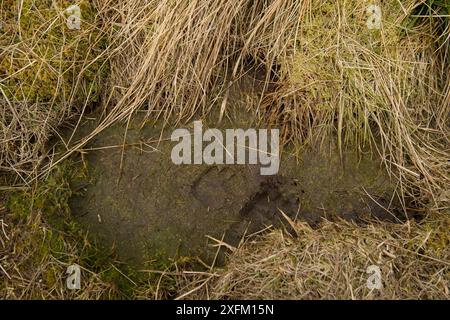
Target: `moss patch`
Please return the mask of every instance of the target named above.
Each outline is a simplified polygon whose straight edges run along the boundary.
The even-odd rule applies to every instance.
[[[67,108],[66,104],[74,101],[83,102],[89,93],[89,102],[95,102],[98,98],[98,78],[104,76],[105,69],[100,69],[105,61],[101,59],[93,62],[96,57],[101,54],[106,45],[105,39],[100,31],[96,16],[96,9],[91,2],[83,0],[77,2],[82,12],[81,30],[70,30],[66,24],[68,14],[65,10],[74,2],[64,0],[54,1],[42,1],[28,0],[24,1],[6,0],[2,5],[2,13],[3,27],[0,32],[0,44],[4,49],[0,54],[0,78],[7,79],[1,83],[7,99],[14,99],[31,103],[38,102],[57,102],[57,108]]]

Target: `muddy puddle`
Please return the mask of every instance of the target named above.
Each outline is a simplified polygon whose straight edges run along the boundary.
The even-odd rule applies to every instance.
[[[175,142],[169,141],[173,128],[162,128],[160,123],[141,126],[141,121],[131,121],[127,130],[121,124],[110,128],[97,135],[84,150],[84,159],[89,172],[89,179],[74,186],[78,193],[70,201],[73,216],[95,237],[108,246],[113,246],[121,260],[135,264],[142,264],[155,258],[168,260],[185,256],[198,257],[206,263],[223,262],[223,252],[216,258],[215,238],[235,246],[244,238],[271,226],[285,228],[289,233],[289,224],[285,221],[283,214],[294,220],[303,220],[314,226],[324,219],[342,218],[361,223],[367,219],[397,221],[393,188],[379,160],[345,151],[342,160],[333,141],[320,149],[312,149],[294,153],[287,148],[282,153],[279,173],[273,176],[262,176],[257,165],[174,165],[170,155]],[[238,112],[230,116],[223,124],[223,128],[248,128],[253,126],[253,116],[236,105],[232,105]],[[86,120],[77,134],[90,131],[96,124],[96,120]],[[186,129],[192,128],[192,124],[185,124]]]

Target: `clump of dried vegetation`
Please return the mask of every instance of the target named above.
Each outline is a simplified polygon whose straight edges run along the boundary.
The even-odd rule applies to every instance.
[[[104,34],[100,29],[100,19],[93,5],[88,1],[78,1],[83,14],[83,28],[79,30],[68,30],[66,23],[69,13],[64,11],[72,2],[63,0],[55,1],[22,1],[8,0],[2,2],[0,9],[2,26],[0,33],[0,123],[1,127],[0,164],[3,173],[15,174],[16,180],[10,183],[23,183],[29,180],[31,175],[37,171],[45,159],[46,152],[45,147],[50,136],[56,135],[62,123],[90,107],[99,100],[99,85],[102,78],[106,76],[102,52],[106,44]]]
[[[269,119],[283,127],[286,141],[310,140],[315,143],[332,132],[337,133],[339,148],[354,143],[358,146],[371,145],[375,148],[374,141],[381,141],[381,147],[373,151],[381,154],[389,171],[400,184],[400,193],[439,208],[443,199],[448,199],[449,172],[448,161],[448,127],[449,105],[446,95],[449,78],[449,39],[448,18],[431,20],[423,18],[427,13],[433,15],[445,14],[445,8],[429,2],[421,7],[418,1],[385,1],[380,5],[382,16],[380,30],[371,30],[365,25],[372,12],[366,12],[371,1],[349,1],[341,2],[317,1],[302,21],[295,52],[284,63],[282,71],[286,80],[282,88],[267,96],[263,108]],[[414,23],[410,19],[418,19],[422,18]]]
[[[81,30],[67,30],[65,9],[72,1],[5,0],[0,5],[0,173],[4,204],[0,211],[0,295],[9,298],[102,298],[123,297],[292,298],[448,298],[449,254],[448,216],[450,175],[449,159],[450,67],[450,6],[443,1],[427,0],[390,1],[218,0],[203,1],[119,0],[77,1],[83,11]],[[325,222],[316,230],[298,222],[295,237],[276,231],[246,242],[231,253],[227,267],[201,275],[184,273],[176,267],[175,271],[139,281],[123,273],[116,263],[106,262],[68,217],[57,223],[65,212],[70,191],[63,179],[51,180],[67,158],[103,130],[119,121],[127,121],[137,110],[146,110],[148,120],[158,119],[174,124],[217,111],[219,121],[227,114],[229,89],[251,66],[264,69],[265,84],[255,111],[261,123],[282,128],[284,142],[303,145],[318,144],[326,137],[336,136],[340,148],[369,146],[384,159],[385,168],[398,183],[398,194],[413,200],[408,203],[430,213],[420,222],[409,221],[404,224],[375,224],[362,227],[343,222]],[[64,141],[63,153],[56,155],[48,143],[50,138],[58,137],[62,123],[71,123],[76,130],[82,115],[96,109],[102,115],[98,127],[79,141]],[[88,275],[83,292],[73,293],[65,289],[65,266],[73,262],[84,263]],[[364,283],[368,264],[378,264],[383,270],[384,290],[370,293]],[[381,30],[368,30],[366,23],[371,13],[366,10],[371,4],[380,5],[382,12]],[[62,196],[55,201],[48,193]]]
[[[448,247],[450,237],[448,230],[450,221],[447,215],[423,224],[411,222],[402,225],[396,224],[357,226],[345,221],[333,222],[325,221],[319,229],[313,229],[305,223],[294,224],[295,235],[287,235],[281,230],[275,230],[263,237],[249,241],[233,252],[225,270],[184,282],[184,286],[180,284],[180,291],[190,293],[181,297],[188,299],[424,299],[450,299],[449,283],[450,273],[450,254]],[[381,290],[368,288],[367,281],[372,273],[367,273],[367,268],[372,265],[380,267],[382,286]]]

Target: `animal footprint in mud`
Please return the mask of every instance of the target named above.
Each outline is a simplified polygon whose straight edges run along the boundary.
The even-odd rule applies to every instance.
[[[286,197],[281,191],[281,187],[284,183],[282,177],[277,177],[273,178],[268,178],[261,182],[258,189],[242,207],[240,210],[240,220],[232,225],[226,233],[225,242],[235,246],[241,241],[242,237],[256,233],[270,226],[279,227],[283,226],[290,230],[290,227],[281,214],[280,210],[291,218],[293,218],[298,208],[298,203],[295,197]]]
[[[233,195],[229,192],[234,186],[230,186],[229,177],[234,174],[227,168],[209,167],[198,176],[191,185],[191,190],[193,197],[199,201],[203,206],[212,209],[218,209],[226,205],[231,199]]]
[[[288,216],[293,217],[298,209],[298,202],[295,197],[287,197],[282,190],[283,182],[281,177],[267,179],[267,180],[262,183],[258,192],[253,195],[240,211],[242,217],[247,220],[252,222],[256,228],[263,228],[269,225],[279,225],[283,220],[280,210]]]

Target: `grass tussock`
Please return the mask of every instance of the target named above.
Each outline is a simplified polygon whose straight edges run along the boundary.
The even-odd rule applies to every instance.
[[[269,80],[271,71],[277,64],[277,60],[285,57],[290,43],[294,41],[299,21],[306,4],[302,1],[281,1],[277,0],[259,1],[238,0],[228,1],[223,0],[203,1],[135,1],[129,0],[111,1],[105,0],[104,7],[108,9],[105,14],[112,28],[108,30],[110,47],[115,48],[110,52],[111,76],[111,91],[108,99],[110,108],[106,111],[103,120],[93,132],[77,143],[66,156],[86,143],[101,131],[119,121],[126,121],[136,110],[145,110],[149,120],[161,119],[175,124],[196,117],[206,116],[213,108],[219,109],[219,121],[224,117],[227,107],[229,87],[244,74],[249,60],[260,66],[265,66],[267,83]]]
[[[319,229],[312,229],[308,224],[298,223],[294,226],[295,237],[288,235],[281,230],[274,230],[269,234],[249,242],[234,250],[225,269],[197,279],[197,282],[188,282],[182,291],[188,293],[182,298],[193,299],[390,299],[449,299],[450,258],[448,229],[450,221],[448,215],[438,216],[423,224],[411,221],[405,224],[393,224],[358,226],[342,221],[336,223],[324,221]],[[374,264],[380,268],[383,288],[379,290],[375,289],[371,290],[366,286],[369,275],[366,268]]]
[[[381,29],[368,29],[367,24],[370,14],[366,10],[373,1],[317,1],[310,4],[301,22],[294,53],[281,66],[283,85],[273,93],[266,95],[262,108],[265,118],[282,127],[285,140],[295,142],[318,143],[331,134],[336,134],[340,148],[350,145],[363,146],[371,145],[384,159],[387,169],[399,183],[399,194],[412,197],[417,202],[437,208],[448,207],[448,186],[450,182],[448,159],[449,132],[448,119],[450,108],[448,101],[449,55],[448,49],[450,32],[448,25],[447,7],[438,7],[438,2],[410,1],[385,1],[377,3],[382,10]]]
[[[88,109],[100,100],[100,83],[102,78],[107,77],[107,65],[102,57],[106,45],[104,34],[101,28],[97,2],[77,1],[82,13],[81,30],[70,30],[67,25],[69,13],[65,11],[73,2],[64,0],[53,1],[17,0],[2,1],[0,8],[0,17],[2,24],[0,35],[0,170],[15,175],[17,184],[29,181],[30,175],[38,171],[47,154],[46,143],[51,136],[57,136],[61,124]]]
[[[226,1],[222,0],[204,1],[146,1],[144,5],[138,1],[120,0],[107,4],[117,12],[126,12],[126,16],[111,17],[115,21],[121,20],[121,26],[116,35],[119,43],[127,42],[119,50],[116,62],[112,64],[115,71],[113,76],[116,83],[122,82],[124,89],[115,108],[124,116],[128,116],[131,110],[144,107],[152,117],[162,116],[167,119],[174,114],[177,121],[188,120],[195,116],[205,115],[215,106],[214,102],[226,92],[229,81],[234,81],[242,74],[246,62],[250,57],[269,67],[276,64],[278,59],[283,59],[288,44],[293,41],[304,6],[303,1],[254,1],[240,0]]]

